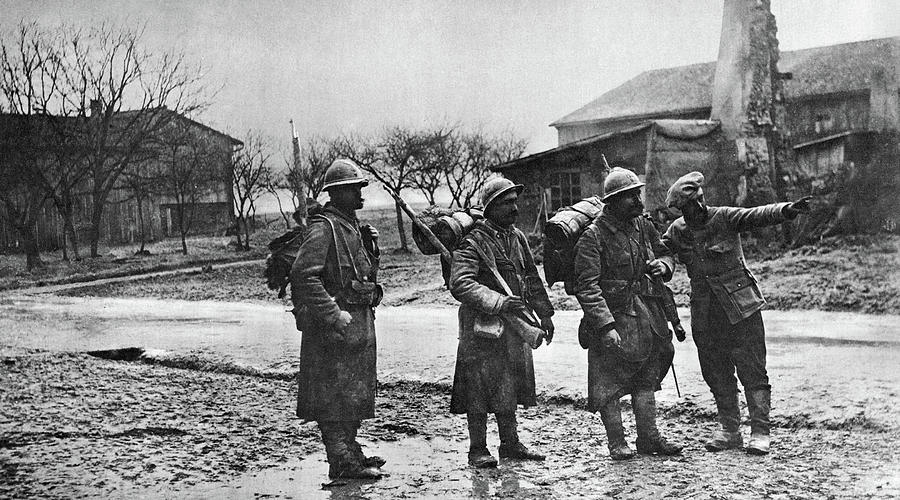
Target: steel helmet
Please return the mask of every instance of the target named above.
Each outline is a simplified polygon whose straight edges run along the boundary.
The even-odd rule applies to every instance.
[[[362,171],[356,163],[349,159],[340,158],[333,161],[324,174],[324,190],[337,186],[359,184],[363,186],[368,185],[368,181],[364,176]]]
[[[482,188],[480,199],[482,207],[486,211],[490,203],[492,202],[500,196],[512,190],[516,190],[516,193],[521,193],[524,189],[523,185],[514,183],[509,179],[501,177],[488,180]]]
[[[645,186],[645,183],[641,182],[637,175],[630,170],[618,167],[616,167],[608,174],[604,182],[604,194],[602,201],[606,202],[612,197],[620,193]]]

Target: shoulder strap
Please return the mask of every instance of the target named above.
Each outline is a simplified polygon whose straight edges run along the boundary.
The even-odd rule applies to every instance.
[[[344,282],[343,280],[342,271],[340,263],[340,255],[338,251],[337,244],[337,234],[336,229],[333,222],[326,216],[320,215],[319,215],[313,217],[320,217],[326,221],[329,225],[331,229],[332,233],[332,239],[334,246],[335,250],[335,254],[337,261],[337,265],[339,284],[340,282],[342,287]]]
[[[489,257],[476,239],[472,237],[470,241],[473,247],[479,255],[485,262],[491,271],[494,277],[507,295],[510,296],[514,295],[507,283],[499,272],[497,268],[495,260],[493,258]]]

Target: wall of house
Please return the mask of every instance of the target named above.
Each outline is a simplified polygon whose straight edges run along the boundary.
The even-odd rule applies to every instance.
[[[811,98],[791,100],[786,103],[786,125],[785,138],[791,143],[795,144],[849,130],[867,130],[869,122],[869,92],[865,93],[818,96]]]

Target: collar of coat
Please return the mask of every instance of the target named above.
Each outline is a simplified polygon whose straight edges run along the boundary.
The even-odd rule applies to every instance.
[[[624,230],[634,229],[637,217],[629,219],[624,221],[607,213],[604,206],[604,208],[597,220],[606,226],[613,232],[626,231]]]
[[[325,204],[323,211],[336,216],[338,220],[349,225],[350,227],[357,228],[358,224],[358,220],[355,215],[351,216],[341,211],[329,203]]]
[[[496,236],[504,236],[509,237],[515,234],[514,225],[512,225],[507,228],[500,226],[485,218],[484,221],[485,226],[487,227],[489,232]]]

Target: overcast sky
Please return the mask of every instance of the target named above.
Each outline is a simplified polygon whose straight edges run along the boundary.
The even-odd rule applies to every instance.
[[[86,26],[104,19],[136,25],[146,22],[145,42],[151,46],[181,50],[207,67],[211,86],[225,86],[214,105],[201,119],[214,127],[240,137],[251,128],[289,142],[289,119],[294,118],[301,136],[350,130],[369,132],[388,124],[418,125],[451,120],[498,130],[509,128],[530,141],[529,153],[555,147],[556,134],[549,124],[644,70],[716,60],[722,9],[722,0],[588,1],[525,0],[521,1],[462,0],[405,2],[380,0],[350,1],[322,0],[292,1],[69,1],[1,0],[4,29],[21,19],[50,24],[65,22]],[[772,0],[782,51],[900,34],[900,2],[893,0]]]

